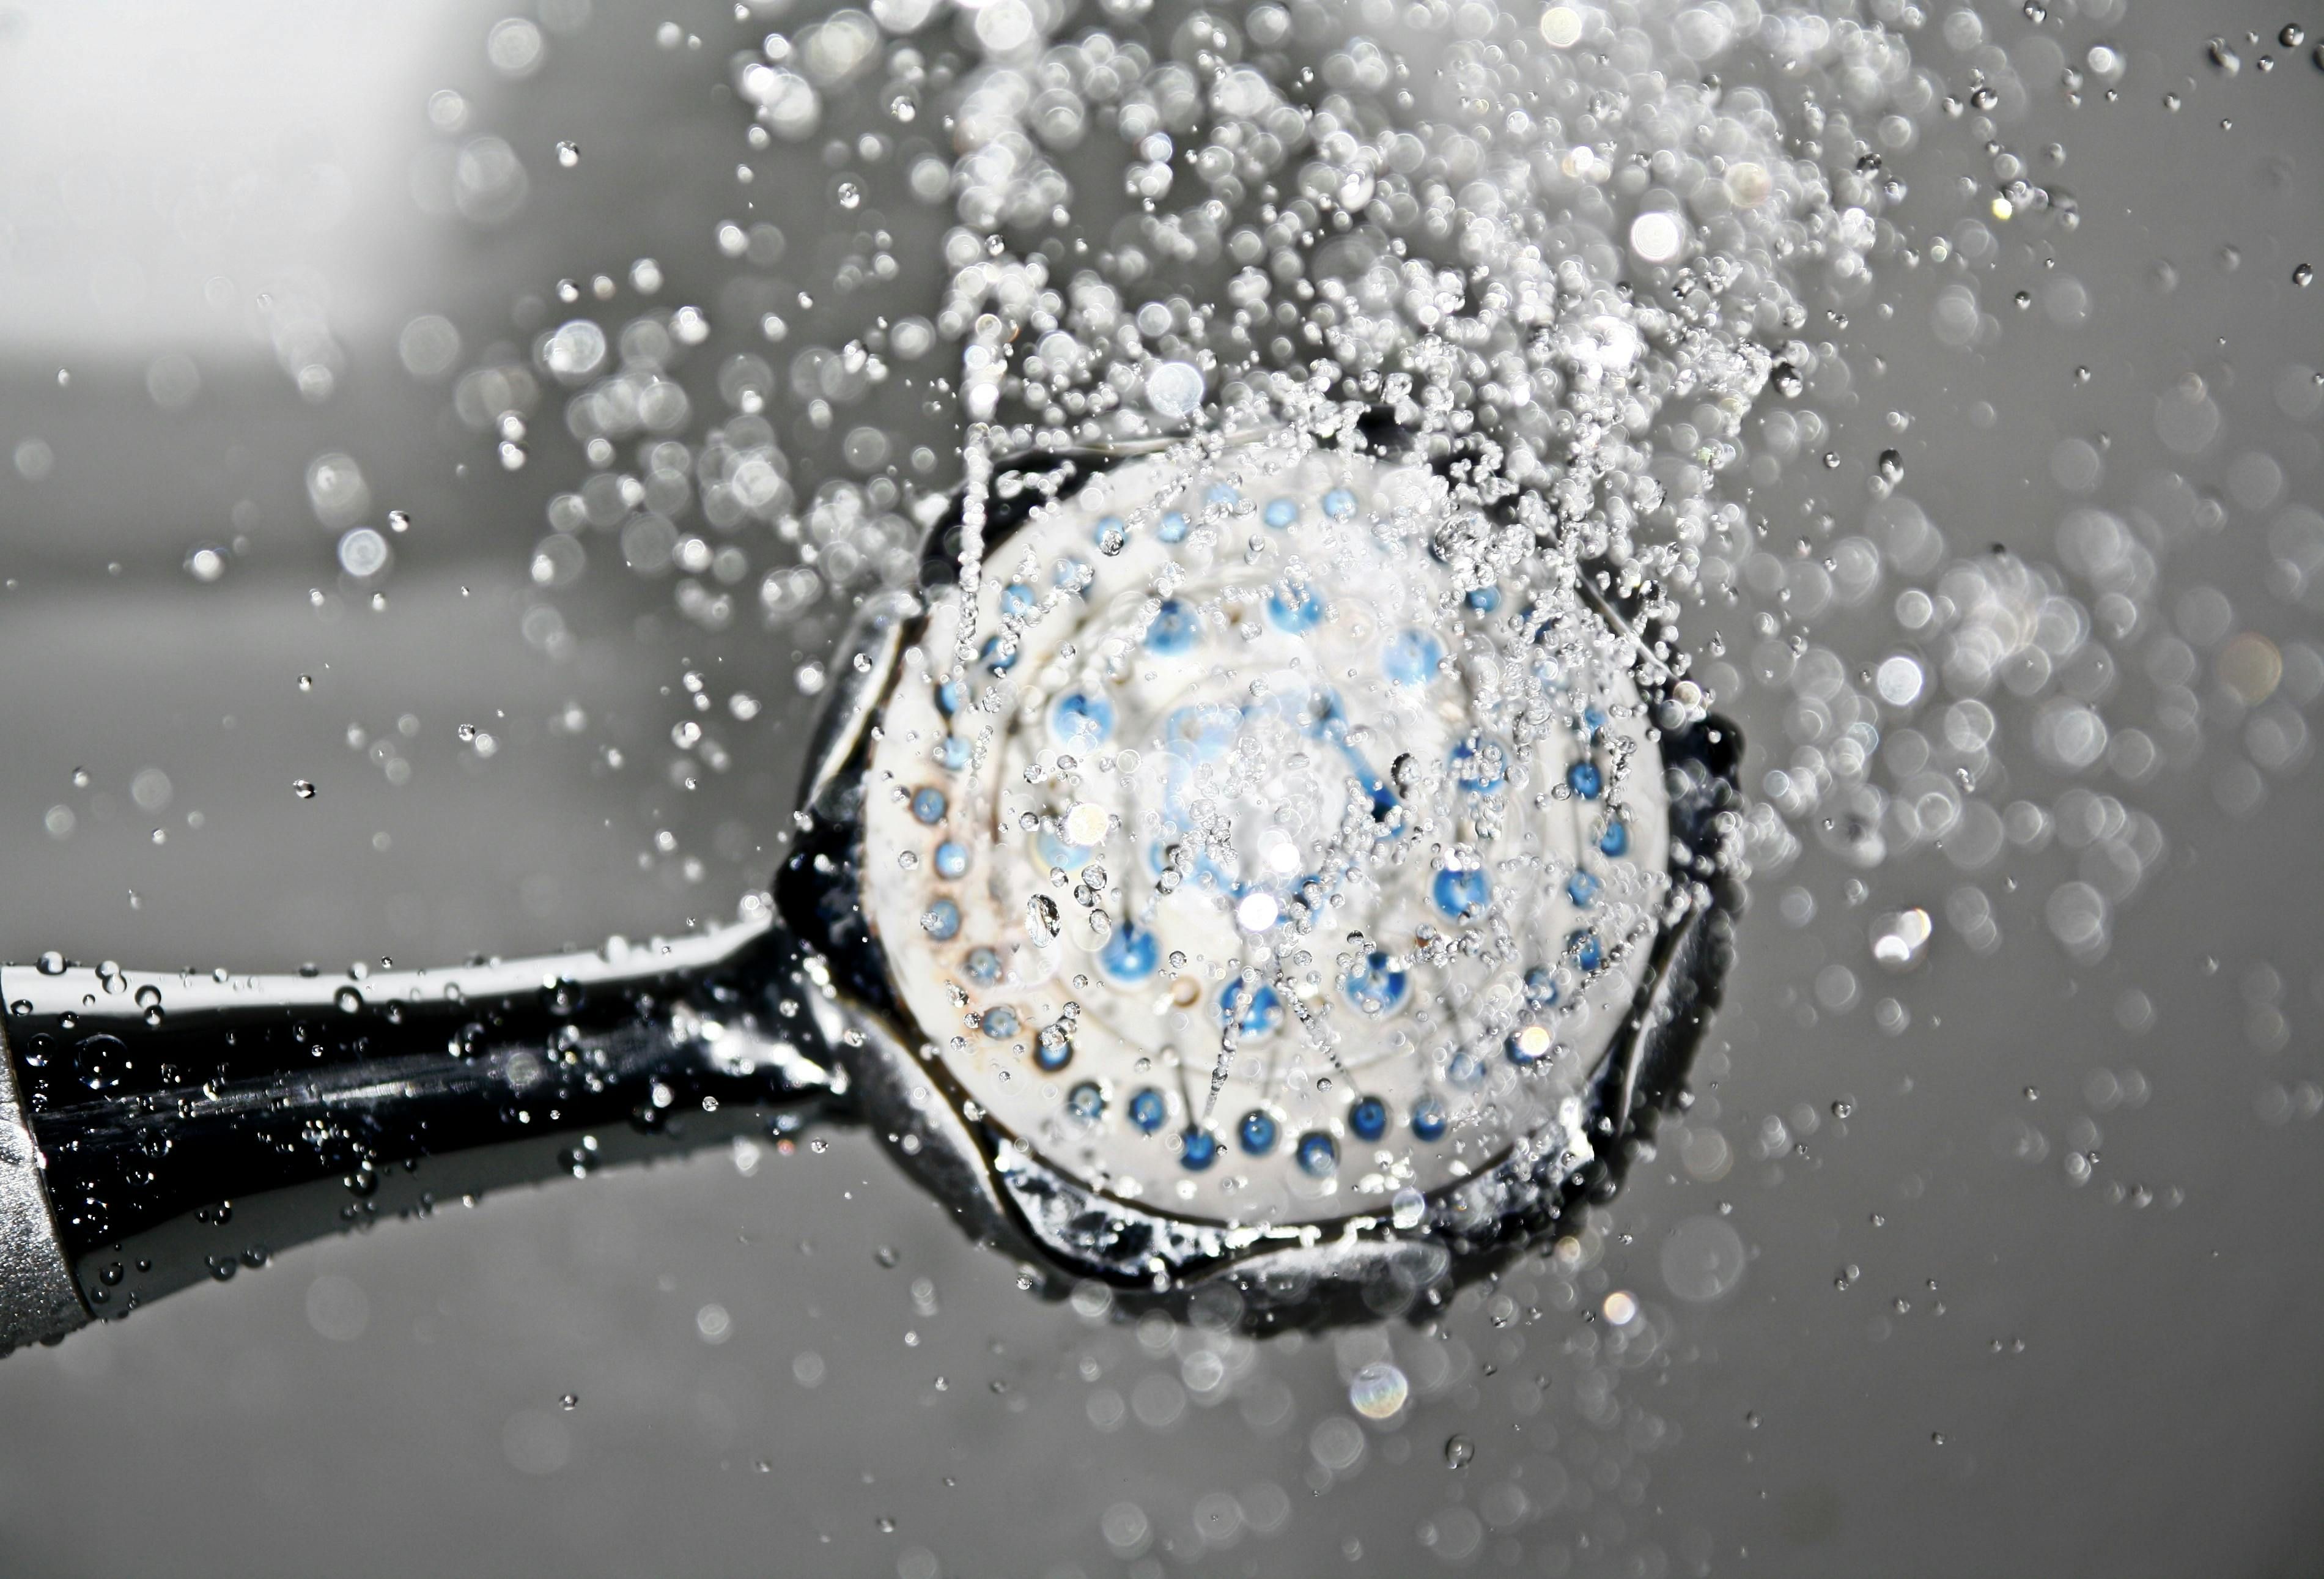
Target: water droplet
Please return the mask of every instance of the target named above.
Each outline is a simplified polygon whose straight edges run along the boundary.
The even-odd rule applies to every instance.
[[[561,1396],[559,1402],[562,1409],[568,1412],[576,1409],[580,1400],[576,1392],[567,1392]]]
[[[1362,1367],[1350,1383],[1349,1395],[1351,1407],[1367,1419],[1388,1420],[1402,1410],[1409,1396],[1409,1383],[1403,1371],[1388,1362],[1374,1362]]]
[[[1204,392],[1204,380],[1200,369],[1186,362],[1165,362],[1153,368],[1145,378],[1148,404],[1159,415],[1176,421],[1191,418],[1201,407]]]
[[[1398,1190],[1391,1199],[1391,1223],[1398,1231],[1407,1231],[1418,1227],[1425,1218],[1426,1206],[1425,1196],[1416,1189],[1406,1187]]]
[[[1892,971],[1903,972],[1915,967],[1924,956],[1934,930],[1928,912],[1917,907],[1882,915],[1875,920],[1871,933],[1871,949],[1876,961]]]
[[[1443,1456],[1448,1468],[1457,1471],[1466,1467],[1476,1456],[1476,1445],[1467,1436],[1456,1434],[1449,1437],[1443,1445]]]
[[[310,800],[316,798],[318,792],[316,785],[309,780],[294,780],[291,787],[295,795],[302,800]]]
[[[567,169],[575,168],[580,161],[580,152],[576,142],[563,140],[557,143],[555,150],[557,161],[560,167]]]

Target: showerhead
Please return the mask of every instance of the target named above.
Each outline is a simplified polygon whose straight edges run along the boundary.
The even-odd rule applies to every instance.
[[[254,1219],[276,1247],[401,1197],[444,1188],[447,1165],[502,1177],[586,1168],[613,1155],[595,1130],[716,1127],[767,1104],[858,1117],[976,1233],[1053,1270],[1169,1305],[1215,1304],[1253,1326],[1397,1310],[1555,1229],[1576,1203],[1604,1196],[1678,1084],[1728,963],[1736,733],[1705,711],[1665,618],[1633,570],[1581,559],[1541,499],[1480,486],[1470,456],[1352,411],[1253,430],[971,466],[971,487],[932,510],[920,586],[866,603],[835,667],[840,680],[808,749],[795,849],[774,885],[778,921],[633,954],[327,982],[10,968],[4,980],[29,1165],[0,1173],[18,1195],[13,1326],[19,1341],[108,1314],[241,1260]]]
[[[779,906],[828,976],[837,1050],[875,1122],[908,1163],[989,1230],[1015,1234],[1064,1270],[1167,1295],[1227,1283],[1261,1320],[1368,1298],[1375,1308],[1550,1229],[1572,1202],[1610,1187],[1647,1117],[1673,1090],[1727,961],[1722,826],[1739,742],[1702,711],[1668,645],[1641,638],[1612,568],[1559,561],[1538,517],[1463,495],[1457,466],[1387,423],[1193,439],[1157,453],[1030,457],[999,469],[983,520],[937,522],[921,592],[867,608],[843,660],[853,687],[826,717]]]

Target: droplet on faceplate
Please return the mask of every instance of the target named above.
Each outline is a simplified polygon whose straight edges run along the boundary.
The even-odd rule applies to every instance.
[[[1071,844],[1086,848],[1095,846],[1105,835],[1110,818],[1105,808],[1093,802],[1081,802],[1074,806],[1065,819],[1065,834]]]
[[[291,787],[295,795],[302,800],[312,800],[318,793],[317,787],[311,781],[301,779],[294,780]]]
[[[1882,699],[1894,706],[1909,707],[1919,699],[1925,687],[1925,674],[1918,660],[1908,654],[1898,653],[1884,660],[1876,671],[1875,683]]]

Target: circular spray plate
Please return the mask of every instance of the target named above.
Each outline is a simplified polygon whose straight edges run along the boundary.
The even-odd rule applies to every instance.
[[[973,1117],[1098,1196],[1183,1221],[1285,1228],[1364,1216],[1411,1225],[1427,1196],[1497,1167],[1521,1144],[1570,1169],[1591,1155],[1588,1094],[1646,980],[1674,903],[1670,803],[1662,753],[1634,672],[1640,651],[1575,589],[1576,569],[1537,560],[1494,587],[1463,589],[1445,545],[1475,540],[1479,522],[1429,465],[1329,447],[1290,429],[1264,439],[1129,460],[1035,510],[910,629],[863,759],[861,903],[896,1003]]]

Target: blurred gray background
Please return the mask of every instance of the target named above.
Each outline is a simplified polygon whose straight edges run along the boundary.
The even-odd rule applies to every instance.
[[[1572,1276],[1529,1263],[1435,1324],[1259,1344],[1029,1299],[1007,1261],[973,1248],[859,1135],[706,1154],[511,1195],[279,1255],[272,1266],[0,1364],[0,1572],[31,1574],[1423,1573],[1443,1564],[1535,1574],[2311,1574],[2324,1570],[2324,1066],[2317,779],[2305,752],[2253,769],[2236,701],[2204,673],[2201,753],[2119,794],[2168,837],[2101,961],[2077,964],[2052,938],[2041,905],[2070,863],[2014,851],[1983,877],[2003,941],[1979,956],[1942,918],[1961,875],[1927,851],[1859,873],[1817,845],[1757,887],[1692,1112],[1591,1233]],[[203,9],[117,1],[0,13],[0,658],[14,679],[0,762],[0,955],[63,951],[148,966],[432,962],[725,920],[770,869],[793,783],[798,667],[831,640],[827,615],[762,628],[748,580],[732,625],[707,631],[612,553],[528,625],[545,502],[588,469],[546,406],[514,471],[455,410],[451,375],[558,321],[557,281],[604,274],[633,310],[632,261],[659,261],[661,303],[702,303],[722,337],[685,365],[696,402],[761,303],[812,294],[785,352],[864,313],[831,287],[859,232],[893,226],[896,312],[934,308],[936,215],[841,213],[818,143],[752,153],[724,61],[777,22],[699,4],[662,11],[563,0],[499,32],[507,4],[244,0]],[[1981,13],[2036,86],[2006,136],[2080,200],[2080,228],[2003,247],[1980,288],[1998,330],[1970,350],[1932,335],[1938,272],[1888,264],[1840,328],[1857,384],[1822,404],[1849,511],[1878,450],[1900,448],[1909,487],[1961,555],[1997,543],[2044,560],[2069,496],[2055,447],[2078,437],[2105,457],[2094,498],[2119,510],[2166,468],[2224,503],[2217,531],[2166,564],[2157,605],[2207,653],[2227,629],[2314,642],[2317,621],[2272,568],[2267,508],[2236,503],[2237,459],[2271,457],[2289,502],[2319,504],[2319,300],[2292,272],[2324,254],[2324,71],[2275,35],[2313,6],[2131,3],[2107,25],[2038,29],[2012,4]],[[348,581],[306,495],[309,463],[336,452],[360,465],[376,523],[408,510],[384,578]],[[1904,229],[1948,234],[1992,166],[1959,125],[1903,156]],[[1750,1258],[1723,1297],[1664,1274],[1665,1245],[1725,1223]],[[1941,918],[1926,966],[1886,979],[1869,957],[1871,916],[1913,904]],[[2068,103],[2036,33],[2077,54],[2101,36],[2123,51],[2118,102]],[[732,762],[686,788],[668,740],[699,674]],[[2194,374],[2222,412],[2222,431],[2190,456],[2158,445],[2157,401]],[[1417,1395],[1391,1426],[1355,1425],[1346,1377],[1392,1351]],[[729,262],[712,238],[753,199],[791,232],[785,259]],[[1870,664],[1898,639],[1885,609],[1817,632]],[[2062,270],[2087,288],[2087,318],[2009,304]],[[422,314],[457,329],[456,369],[406,354]],[[1751,739],[1780,741],[1781,696],[1735,698]],[[1825,483],[1790,476],[1753,504],[1779,520]],[[1616,1290],[1643,1306],[1618,1342],[1592,1313]],[[1915,51],[1965,83],[1932,17]],[[1865,983],[1849,1005],[1817,982],[1836,963]],[[1876,996],[1910,1011],[1902,1035],[1874,1029]],[[2232,77],[2204,59],[2215,33],[2240,52]],[[747,725],[723,708],[738,689],[767,704]]]

